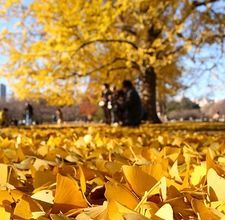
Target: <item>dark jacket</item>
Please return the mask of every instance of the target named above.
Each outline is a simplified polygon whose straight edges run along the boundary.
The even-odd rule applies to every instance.
[[[129,126],[137,126],[141,123],[142,115],[142,107],[141,100],[136,90],[134,88],[129,90],[128,91],[125,95],[124,110],[124,123],[122,124]]]
[[[104,102],[104,107],[106,107],[107,109],[108,105],[108,104],[111,100],[111,97],[112,93],[109,89],[102,92],[102,98]]]
[[[28,104],[25,109],[25,114],[30,116],[31,118],[33,115],[33,107],[29,104]]]

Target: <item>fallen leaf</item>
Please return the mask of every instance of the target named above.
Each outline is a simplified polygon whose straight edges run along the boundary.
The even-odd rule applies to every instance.
[[[80,191],[77,183],[73,178],[63,176],[59,174],[57,176],[57,182],[55,196],[53,208],[53,213],[57,213],[60,211],[64,213],[70,210],[71,209],[79,208],[84,207],[82,208],[87,207],[87,204],[83,196],[81,191]]]
[[[155,216],[159,217],[160,219],[167,220],[172,220],[174,219],[173,214],[173,210],[170,204],[166,204],[162,206],[155,214]]]
[[[109,182],[105,184],[106,189],[105,193],[105,197],[106,197],[108,201],[116,201],[125,206],[131,209],[134,209],[138,203],[138,199],[124,186],[123,185]]]
[[[122,167],[123,173],[124,175],[126,180],[132,189],[137,195],[142,196],[143,196],[145,192],[150,190],[157,182],[153,177],[142,171],[140,167],[136,166],[129,166],[125,165]]]
[[[221,201],[225,201],[225,178],[222,177],[218,175],[216,171],[214,169],[210,168],[208,171],[207,176],[207,190],[211,201],[217,201],[217,200]]]

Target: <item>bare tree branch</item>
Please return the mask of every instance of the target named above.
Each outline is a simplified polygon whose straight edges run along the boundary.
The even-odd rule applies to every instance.
[[[202,6],[206,6],[208,4],[217,2],[220,0],[210,0],[200,1],[194,0],[193,2],[193,6],[194,8]]]
[[[98,43],[96,42],[103,43],[123,43],[128,44],[133,47],[133,48],[137,50],[138,48],[138,46],[134,43],[130,41],[123,39],[95,39],[97,40],[92,40],[84,43],[79,47],[77,48],[76,52],[77,52],[83,48],[94,43]]]
[[[110,72],[111,72],[119,70],[127,69],[127,66],[120,66],[122,67],[117,67],[109,69],[107,72],[108,75]]]
[[[104,69],[109,67],[119,61],[124,61],[128,60],[126,58],[116,57],[116,58],[112,60],[112,61],[102,65],[102,66],[96,68],[86,73],[85,76],[87,75],[91,75],[92,73],[97,72]],[[76,77],[80,77],[84,76],[76,72],[74,72],[68,75],[66,75],[60,78],[61,80],[65,80],[70,78],[73,77],[78,76]]]
[[[93,73],[101,70],[108,67],[113,64],[117,62],[118,61],[127,60],[124,58],[120,58],[118,57],[112,60],[112,61],[101,66],[87,73],[87,75],[89,75]]]

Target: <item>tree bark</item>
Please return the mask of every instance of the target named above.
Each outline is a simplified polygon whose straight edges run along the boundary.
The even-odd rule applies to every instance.
[[[161,123],[161,121],[158,116],[157,114],[156,97],[156,85],[157,77],[155,72],[153,68],[151,67],[146,69],[143,78],[143,84],[142,93],[143,103],[145,110],[146,112],[147,110],[147,118],[149,122],[154,123]]]

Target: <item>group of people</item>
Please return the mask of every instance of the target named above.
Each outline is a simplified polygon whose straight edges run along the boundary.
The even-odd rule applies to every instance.
[[[17,125],[19,123],[17,122],[19,121],[10,119],[9,115],[9,111],[8,108],[2,108],[4,109],[0,110],[0,125],[3,126],[7,126],[11,124]],[[31,125],[33,122],[33,108],[31,104],[27,103],[25,105],[24,112],[23,116],[25,125]]]
[[[33,106],[29,103],[27,102],[25,105],[23,116],[23,119],[21,123],[20,123],[16,120],[14,120],[10,119],[9,110],[6,108],[2,108],[4,109],[0,110],[0,126],[7,126],[11,124],[16,125],[21,124],[28,125],[32,125],[34,122],[34,113]],[[62,124],[63,120],[63,114],[61,110],[61,109],[58,108],[55,113],[53,120],[58,124]]]
[[[102,99],[99,104],[103,109],[104,113],[105,121],[105,123],[110,124],[117,123],[126,126],[137,126],[140,124],[144,114],[140,97],[138,93],[130,80],[124,80],[122,84],[122,88],[118,90],[114,87],[110,89],[110,85],[106,83],[106,84],[103,85],[102,95]]]
[[[121,125],[128,126],[138,126],[143,118],[143,110],[141,100],[138,93],[130,80],[124,80],[122,84],[122,88],[118,90],[115,87],[111,88],[109,84],[104,84],[102,92],[102,99],[99,104],[103,109],[104,113],[105,123],[110,124],[116,123]],[[30,103],[26,103],[25,105],[23,118],[25,119],[23,124],[28,125],[32,125],[34,121],[33,115],[34,115],[33,107]],[[5,126],[10,124],[8,113],[8,109],[4,108],[6,109],[0,110],[0,125]],[[57,109],[53,119],[57,124],[61,124],[63,121],[63,114],[61,109]]]

